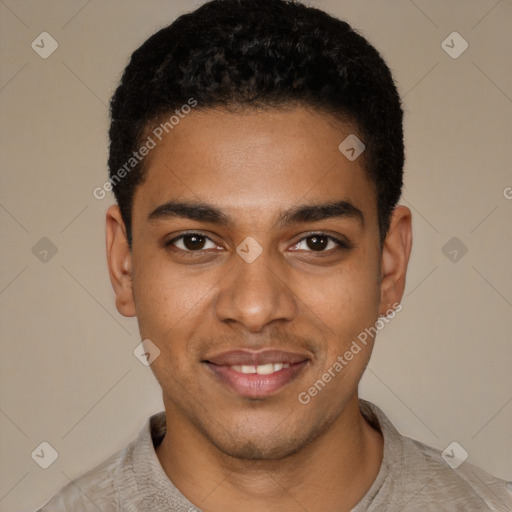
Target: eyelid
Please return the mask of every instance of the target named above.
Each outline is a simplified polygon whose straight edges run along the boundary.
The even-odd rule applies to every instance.
[[[293,244],[295,246],[307,239],[317,236],[324,237],[334,242],[338,246],[334,249],[323,251],[315,251],[311,250],[306,252],[319,253],[317,254],[325,253],[325,254],[341,249],[348,249],[352,248],[351,242],[343,236],[337,237],[333,235],[320,231],[315,231],[307,234],[301,237],[298,241]]]
[[[210,249],[203,249],[195,251],[181,249],[174,246],[175,242],[187,236],[192,236],[196,235],[209,241],[213,243],[218,246],[221,245],[216,242],[207,234],[203,232],[199,231],[188,231],[176,236],[169,240],[164,240],[163,245],[165,247],[173,246],[177,249],[183,252],[192,253],[200,253],[204,251]]]
[[[315,251],[311,250],[305,252],[318,253],[316,254],[329,253],[342,249],[348,249],[352,248],[352,244],[348,240],[343,237],[337,237],[321,231],[314,231],[303,235],[299,240],[291,245],[294,246],[310,238],[317,236],[324,237],[334,242],[337,246],[336,248],[322,251]],[[197,235],[219,246],[209,235],[204,232],[198,231],[187,231],[163,243],[165,247],[172,246],[183,252],[190,253],[197,253],[199,254],[210,249],[203,249],[195,251],[181,249],[174,246],[175,242],[187,236],[192,236]]]

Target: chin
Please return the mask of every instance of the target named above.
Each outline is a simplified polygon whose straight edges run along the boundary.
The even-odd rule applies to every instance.
[[[302,448],[302,444],[296,440],[283,443],[276,439],[270,442],[268,439],[260,442],[254,440],[237,440],[228,445],[217,445],[218,449],[227,456],[240,460],[253,461],[273,461],[285,459],[291,456],[297,452]]]
[[[293,431],[289,428],[293,420],[284,420],[282,424],[274,425],[271,429],[260,428],[256,425],[248,431],[232,430],[225,432],[218,436],[211,432],[205,432],[211,443],[223,454],[236,459],[251,461],[272,461],[283,460],[296,454],[320,436],[328,427],[328,423],[322,423],[315,426],[311,425],[304,425],[300,428],[296,422]]]

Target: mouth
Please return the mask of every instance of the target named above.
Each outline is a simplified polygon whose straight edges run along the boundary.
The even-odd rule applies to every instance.
[[[210,370],[213,377],[237,395],[247,398],[264,398],[275,394],[296,379],[306,367],[312,358],[304,354],[272,350],[260,352],[253,352],[240,350],[223,353],[202,361]]]

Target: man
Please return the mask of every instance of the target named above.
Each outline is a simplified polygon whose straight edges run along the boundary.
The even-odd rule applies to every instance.
[[[465,462],[455,470],[444,461],[439,451],[400,435],[379,408],[358,398],[358,384],[368,363],[379,326],[400,310],[412,240],[410,210],[397,204],[401,193],[404,157],[401,104],[390,71],[377,51],[346,23],[303,5],[283,0],[213,0],[156,33],[133,54],[111,103],[109,176],[118,203],[107,212],[107,258],[119,313],[137,317],[145,354],[162,389],[165,412],[152,416],[133,443],[63,489],[42,510],[270,512],[295,511],[451,511],[512,510],[512,496],[504,483]]]

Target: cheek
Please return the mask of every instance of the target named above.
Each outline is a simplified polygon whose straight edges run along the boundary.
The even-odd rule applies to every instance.
[[[195,318],[201,314],[202,308],[207,301],[212,287],[205,277],[201,278],[188,275],[177,267],[172,265],[163,257],[149,254],[142,254],[139,260],[145,262],[134,267],[134,294],[137,317],[141,336],[176,347],[176,343],[170,343],[174,338],[186,339],[186,331],[192,328]]]
[[[336,415],[347,399],[354,394],[370,358],[373,346],[373,338],[367,329],[375,323],[378,317],[379,295],[377,278],[369,275],[368,270],[361,274],[346,271],[348,273],[324,283],[321,294],[317,294],[317,312],[314,316],[320,317],[323,337],[321,341],[324,348],[317,365],[314,378],[310,381],[310,387],[302,391],[312,400],[317,394],[319,398],[314,400],[317,408],[330,410]]]
[[[353,258],[344,265],[334,269],[323,277],[315,276],[303,281],[301,296],[305,303],[310,308],[326,327],[326,332],[337,335],[343,339],[357,334],[369,324],[373,324],[378,316],[380,293],[377,262],[358,257]]]
[[[324,338],[325,358],[321,359],[316,378],[330,381],[329,390],[325,395],[326,399],[332,393],[341,393],[341,390],[354,390],[370,358],[373,345],[373,339],[368,328],[374,325],[378,317],[380,293],[379,287],[378,264],[376,256],[365,258],[359,254],[334,272],[318,286],[314,286],[315,292],[310,303],[314,309],[314,317],[319,318]]]
[[[196,359],[191,351],[189,340],[193,338],[203,316],[202,309],[208,297],[209,288],[206,283],[201,287],[200,280],[184,276],[184,273],[171,267],[169,263],[152,260],[149,254],[147,259],[138,271],[137,277],[134,281],[134,294],[137,318],[141,339],[150,339],[160,350],[159,356],[151,363],[151,370],[165,393],[171,396],[178,396],[183,393],[183,385],[188,389],[194,389],[195,384],[192,378]]]

